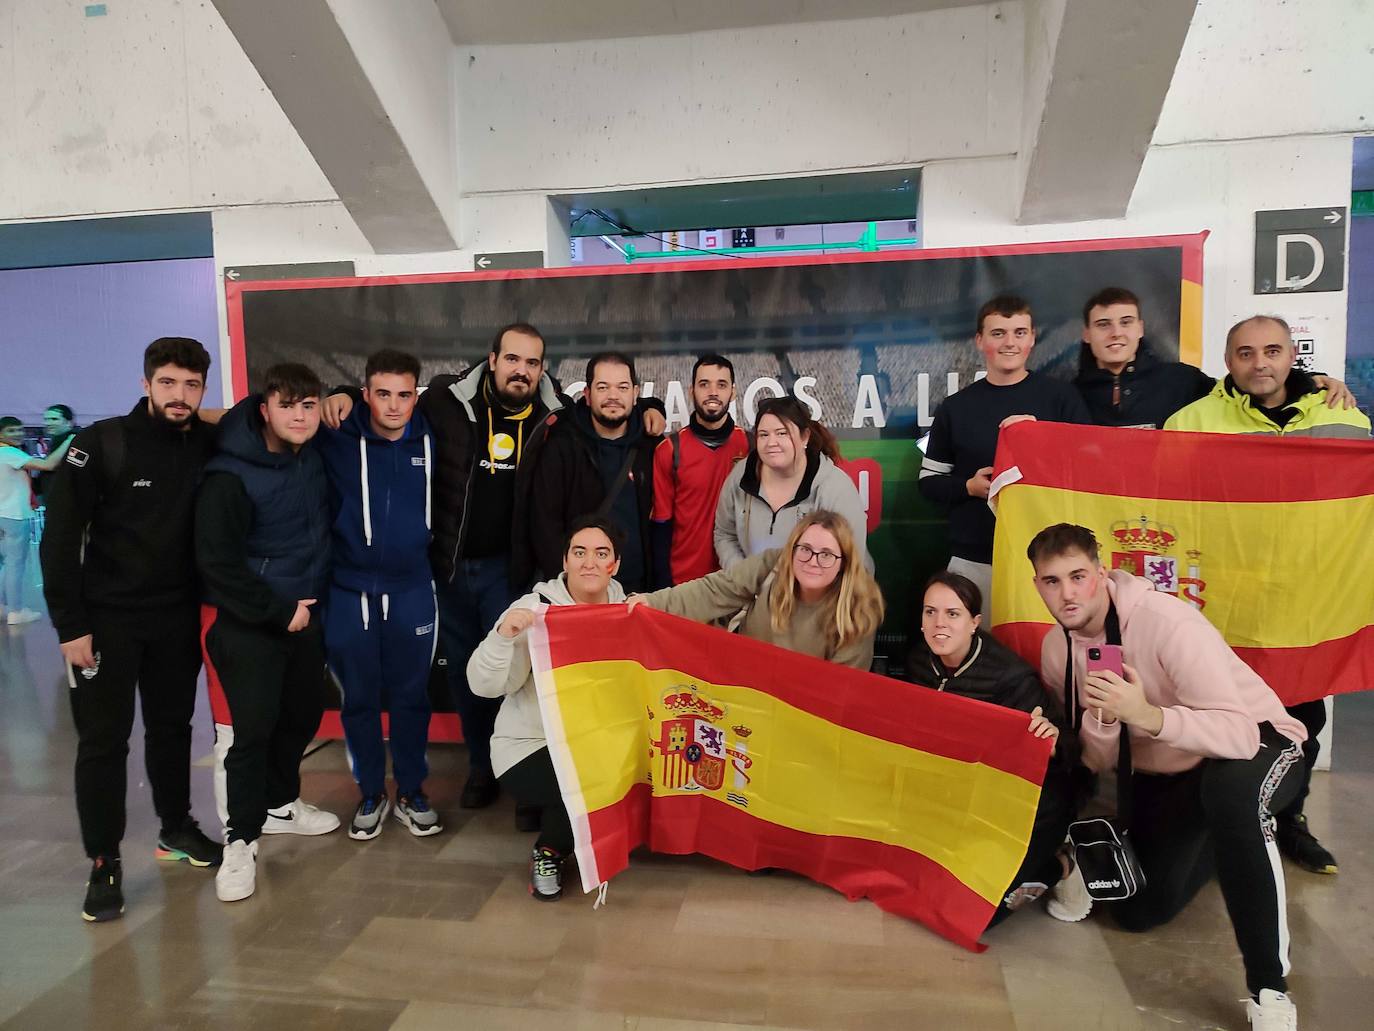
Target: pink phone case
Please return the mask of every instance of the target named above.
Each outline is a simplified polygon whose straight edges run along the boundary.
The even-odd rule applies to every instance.
[[[1097,670],[1108,670],[1124,678],[1123,664],[1121,646],[1105,644],[1089,647],[1086,662],[1086,670],[1090,672]],[[1099,656],[1096,660],[1092,654],[1095,650]]]

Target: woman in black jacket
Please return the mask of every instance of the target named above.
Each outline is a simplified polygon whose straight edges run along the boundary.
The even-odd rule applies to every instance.
[[[1073,816],[1072,759],[1059,735],[1065,720],[1057,700],[1043,689],[1037,672],[1012,651],[981,629],[981,591],[969,578],[943,570],[929,579],[923,592],[921,634],[913,636],[907,663],[907,679],[922,686],[1025,712],[1030,716],[1028,731],[1038,737],[1055,739],[1055,752],[1047,768],[1026,857],[988,926],[994,926],[1021,906],[1039,897],[1071,873],[1071,862],[1059,851]]]

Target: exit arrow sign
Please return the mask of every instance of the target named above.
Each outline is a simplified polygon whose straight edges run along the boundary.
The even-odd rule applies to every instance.
[[[527,269],[539,269],[545,266],[544,251],[521,251],[517,252],[501,252],[477,253],[474,258],[474,267],[476,271]]]

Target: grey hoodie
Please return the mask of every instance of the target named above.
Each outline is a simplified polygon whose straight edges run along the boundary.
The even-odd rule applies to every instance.
[[[814,453],[809,457],[807,469],[794,498],[775,513],[760,494],[757,453],[751,453],[746,460],[737,463],[723,485],[717,507],[714,534],[715,550],[722,569],[727,569],[746,558],[772,548],[782,548],[795,525],[815,510],[828,510],[840,515],[849,524],[858,550],[870,571],[874,566],[866,548],[866,516],[861,498],[852,480],[826,456]]]
[[[499,776],[547,745],[530,659],[527,630],[511,639],[500,635],[497,630],[509,612],[518,609],[538,611],[542,604],[541,595],[554,605],[575,605],[562,576],[537,584],[532,592],[521,597],[509,607],[474,652],[467,665],[468,684],[475,695],[504,699],[497,716],[491,743],[492,770]],[[608,601],[620,604],[626,597],[618,581],[610,580]]]

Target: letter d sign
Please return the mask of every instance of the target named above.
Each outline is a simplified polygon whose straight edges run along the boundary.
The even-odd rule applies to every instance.
[[[1256,212],[1254,293],[1261,294],[1341,291],[1344,287],[1344,274],[1347,210],[1343,207],[1319,208]]]

